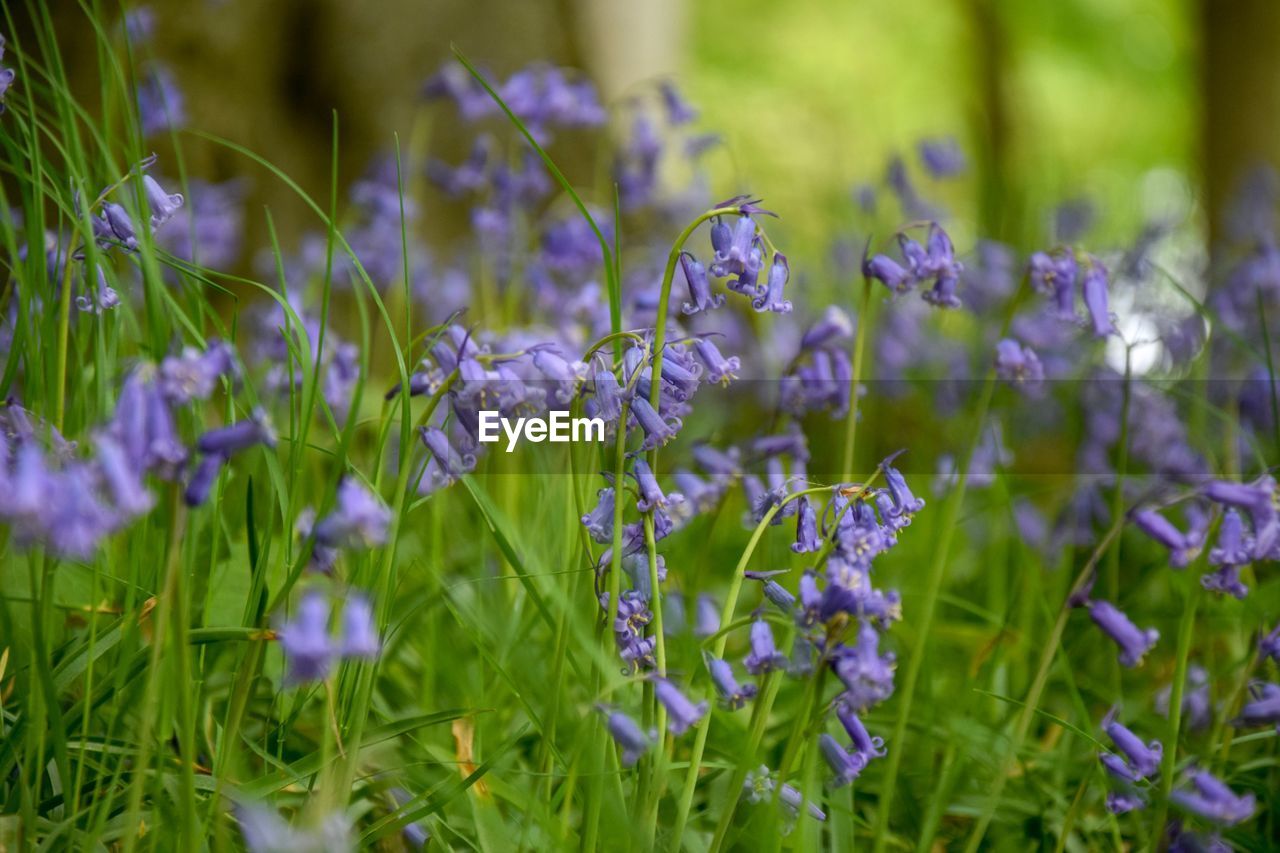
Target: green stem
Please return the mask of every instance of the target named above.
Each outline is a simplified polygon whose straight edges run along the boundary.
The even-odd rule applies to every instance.
[[[1190,648],[1196,613],[1201,598],[1202,587],[1198,580],[1198,573],[1187,571],[1184,583],[1188,586],[1179,627],[1174,675],[1169,699],[1168,728],[1161,765],[1160,795],[1151,837],[1153,849],[1161,843],[1173,782],[1177,756],[1177,747],[1181,724],[1183,701]]]
[[[872,323],[871,314],[873,307],[871,279],[864,277],[864,289],[861,309],[857,317],[857,326],[853,345],[849,405],[849,411],[847,415],[841,470],[843,479],[847,482],[852,479],[854,470],[859,399],[865,344],[868,329]]]
[[[59,297],[58,320],[55,371],[54,426],[60,433],[63,429],[65,409],[66,387],[67,382],[66,375],[68,355],[71,295],[71,282],[72,256],[68,245],[68,252],[64,262],[64,270]]]
[[[733,622],[737,600],[745,576],[744,572],[762,536],[776,514],[789,502],[804,496],[831,491],[830,487],[822,486],[798,491],[788,495],[781,501],[769,509],[755,528],[735,568],[721,613],[720,632],[715,639],[712,654],[718,658],[723,657],[728,637],[725,628]],[[697,731],[671,837],[677,845],[683,835],[691,809],[712,716],[707,713],[698,724]]]
[[[651,591],[652,632],[655,640],[655,662],[657,676],[664,679],[667,672],[662,603],[658,576],[656,543],[653,515],[651,511],[645,515],[643,520]],[[648,801],[643,804],[647,845],[652,847],[657,820],[657,807],[665,787],[663,780],[666,772],[666,708],[660,703],[656,703],[656,714],[655,727],[658,732],[659,742],[654,752],[654,764],[652,770],[652,783],[648,792]]]

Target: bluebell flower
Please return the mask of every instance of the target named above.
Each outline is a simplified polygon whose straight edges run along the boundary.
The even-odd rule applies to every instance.
[[[851,647],[842,644],[832,651],[831,666],[846,689],[843,700],[853,711],[861,711],[887,699],[893,693],[894,683],[895,659],[892,653],[880,654],[879,649],[879,633],[870,621],[863,621],[860,625],[855,645]]]
[[[0,113],[2,115],[5,109],[4,99],[7,91],[12,85],[16,78],[16,72],[11,68],[0,66]],[[3,59],[5,41],[3,35],[0,35],[0,59]]]
[[[845,730],[855,750],[860,753],[869,761],[873,758],[883,757],[886,753],[883,739],[879,737],[874,737],[870,735],[858,714],[844,702],[838,702],[836,708],[838,718]]]
[[[705,266],[689,253],[685,252],[680,255],[681,268],[685,278],[689,293],[690,301],[683,303],[682,313],[689,315],[718,308],[725,302],[725,295],[713,293]]]
[[[122,206],[113,202],[103,202],[100,214],[91,221],[96,242],[104,250],[118,246],[130,252],[136,251],[138,246],[135,228],[130,216]]]
[[[606,725],[610,734],[621,749],[621,763],[623,767],[631,767],[650,749],[659,736],[655,729],[646,733],[631,717],[620,711],[601,708],[606,715]]]
[[[1155,645],[1160,633],[1154,628],[1139,630],[1126,615],[1112,604],[1104,600],[1089,600],[1084,603],[1093,622],[1116,643],[1119,648],[1118,660],[1123,665],[1131,668],[1140,665],[1146,654]]]
[[[921,161],[928,173],[936,179],[953,177],[964,172],[967,164],[958,142],[953,136],[922,140],[917,144]]]
[[[376,659],[381,650],[381,643],[375,622],[373,609],[368,599],[358,594],[353,594],[348,596],[343,609],[340,653],[345,657]]]
[[[753,308],[757,311],[762,311],[785,314],[792,311],[792,303],[784,298],[784,289],[789,279],[789,264],[787,259],[781,252],[775,253],[768,277],[767,289],[753,301]]]
[[[204,352],[193,347],[186,347],[180,355],[166,357],[159,366],[158,375],[159,387],[166,400],[175,405],[182,405],[194,400],[206,400],[212,395],[218,380],[223,377],[234,377],[237,373],[237,364],[234,352],[228,344],[220,341],[210,341]]]
[[[741,708],[757,694],[757,686],[751,683],[741,684],[735,678],[731,664],[724,660],[708,656],[706,663],[714,685],[721,700],[729,710],[736,710]]]
[[[878,466],[885,479],[889,495],[892,501],[892,509],[888,511],[890,518],[902,521],[907,521],[925,506],[925,500],[915,497],[909,488],[903,475],[890,464],[901,451],[884,459]]]
[[[821,317],[804,332],[800,344],[801,350],[810,350],[851,339],[854,333],[854,324],[847,312],[835,305],[826,307]]]
[[[681,419],[672,415],[662,416],[655,410],[645,396],[639,394],[631,401],[631,412],[636,422],[641,428],[645,435],[642,445],[643,450],[651,450],[664,445],[676,435],[682,425]]]
[[[1280,665],[1280,624],[1269,633],[1259,639],[1259,649],[1260,657],[1264,659],[1269,658]]]
[[[1123,753],[1131,767],[1139,778],[1150,778],[1158,772],[1163,752],[1162,744],[1155,740],[1145,744],[1135,734],[1116,719],[1116,712],[1113,708],[1103,720],[1102,726],[1119,751]]]
[[[676,126],[687,124],[697,119],[697,113],[684,99],[674,84],[669,81],[662,81],[659,85],[659,89],[669,123]]]
[[[183,206],[185,200],[183,195],[179,193],[170,194],[153,178],[149,175],[144,174],[142,178],[145,194],[151,213],[150,223],[153,231],[158,229],[172,218],[177,211]]]
[[[1105,801],[1105,807],[1110,813],[1118,815],[1145,808],[1147,803],[1144,797],[1136,790],[1130,789],[1129,790],[1108,792]]]
[[[607,423],[615,423],[621,416],[623,400],[623,394],[617,379],[608,365],[601,359],[597,359],[592,376],[593,402],[592,416],[600,417]]]
[[[1237,727],[1246,727],[1264,725],[1275,725],[1280,732],[1280,685],[1272,683],[1254,683],[1250,689],[1252,699],[1243,706],[1238,717],[1231,724]]]
[[[838,788],[850,784],[862,771],[866,767],[868,760],[866,756],[860,752],[846,750],[831,734],[824,733],[819,736],[819,747],[824,759],[833,772],[832,786]]]
[[[793,553],[812,553],[820,550],[823,545],[823,541],[818,532],[817,514],[807,496],[798,498],[796,541],[791,546]]]
[[[757,229],[752,217],[743,215],[739,218],[733,227],[729,240],[717,246],[711,271],[714,275],[722,277],[733,275],[741,276],[745,273],[758,272],[761,261],[761,256],[756,247]],[[713,245],[719,240],[723,241],[724,231],[718,231],[713,227],[712,233]]]
[[[182,127],[186,123],[185,101],[168,67],[158,63],[151,63],[136,82],[135,93],[142,133],[144,137],[151,137],[169,130]]]
[[[616,503],[615,490],[611,486],[598,490],[597,495],[597,504],[591,511],[581,517],[581,523],[586,527],[589,534],[594,541],[602,544],[611,542]]]
[[[184,490],[184,500],[188,507],[201,506],[206,502],[228,457],[220,453],[211,453],[203,456],[197,464]]]
[[[719,608],[715,601],[709,594],[702,593],[697,596],[696,605],[694,635],[700,638],[706,638],[714,635],[720,631],[721,615]]]
[[[759,675],[785,666],[787,660],[785,655],[777,649],[771,627],[763,618],[757,618],[752,624],[750,631],[750,639],[751,651],[744,661],[745,668],[753,675]]]
[[[741,365],[740,359],[736,356],[725,358],[715,344],[708,337],[700,337],[694,340],[694,348],[706,367],[708,381],[718,384],[727,385],[736,378]]]
[[[1082,280],[1082,290],[1083,300],[1090,316],[1095,336],[1105,337],[1115,332],[1108,306],[1107,290],[1108,286],[1108,271],[1097,258],[1089,256]]]
[[[329,602],[321,592],[313,590],[303,594],[295,619],[283,623],[276,633],[285,655],[287,665],[286,680],[292,684],[325,679],[330,672],[337,653],[330,636],[328,627],[330,610]]]
[[[995,365],[998,377],[1012,386],[1026,393],[1036,393],[1042,388],[1045,375],[1043,366],[1035,352],[1029,347],[1022,346],[1014,339],[1006,338],[999,341],[996,346]]]
[[[130,462],[118,442],[107,434],[97,436],[96,443],[98,467],[110,495],[115,510],[125,517],[130,518],[142,515],[149,511],[154,504],[154,498],[144,485],[141,471]]]
[[[685,732],[705,715],[708,709],[708,704],[705,700],[696,704],[685,697],[675,685],[666,678],[657,677],[653,679],[655,696],[668,711],[668,728],[672,735],[679,736]]]
[[[228,456],[257,445],[263,445],[269,448],[274,448],[276,444],[276,436],[262,413],[256,413],[251,417],[227,426],[207,431],[197,439],[196,446],[201,453]]]
[[[1166,548],[1170,553],[1170,564],[1175,568],[1185,568],[1200,551],[1203,543],[1197,536],[1182,533],[1162,515],[1152,509],[1143,509],[1133,513],[1131,517],[1137,527],[1148,536]]]
[[[430,453],[435,467],[429,466],[423,477],[423,483],[433,490],[453,483],[474,469],[477,457],[471,452],[460,452],[443,431],[435,427],[421,427],[420,438]]]
[[[334,511],[316,524],[313,532],[317,542],[328,547],[357,548],[369,548],[385,544],[391,519],[391,511],[379,497],[355,478],[346,476],[338,485]]]
[[[1105,770],[1114,778],[1123,783],[1131,784],[1140,781],[1144,777],[1119,756],[1105,751],[1099,753],[1099,759]]]
[[[1213,822],[1225,825],[1234,825],[1250,818],[1256,809],[1256,797],[1251,793],[1237,795],[1221,781],[1206,771],[1195,771],[1191,777],[1191,787],[1176,789],[1170,795],[1171,802],[1186,811]]]
[[[740,452],[737,447],[732,447],[725,451],[720,450],[711,445],[704,443],[694,444],[692,451],[693,458],[696,464],[717,483],[725,485],[744,474],[740,461]]]
[[[617,614],[613,628],[621,659],[630,666],[645,668],[654,666],[654,652],[656,648],[656,639],[644,636],[645,627],[652,621],[652,613],[649,608],[647,598],[635,590],[631,590],[622,593],[619,598]],[[609,593],[601,594],[600,602],[602,610],[609,612]]]
[[[879,254],[873,257],[864,259],[862,269],[864,277],[879,281],[895,294],[900,294],[910,290],[914,283],[914,279],[909,272],[893,259],[883,254]]]
[[[1187,670],[1182,703],[1182,722],[1189,730],[1200,730],[1206,728],[1212,722],[1213,708],[1209,690],[1209,676],[1204,668],[1196,664],[1191,664]],[[1167,718],[1173,685],[1168,684],[1157,693],[1155,703],[1157,711]]]
[[[1275,503],[1276,483],[1272,477],[1266,476],[1253,483],[1247,484],[1219,480],[1209,482],[1203,489],[1203,494],[1214,502],[1246,511],[1250,516],[1253,529],[1253,555],[1255,559],[1266,558],[1280,537],[1280,516],[1277,512]]]

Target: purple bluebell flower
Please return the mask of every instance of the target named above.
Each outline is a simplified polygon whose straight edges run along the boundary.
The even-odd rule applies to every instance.
[[[868,761],[873,758],[883,757],[886,753],[883,738],[871,736],[857,713],[851,707],[840,701],[836,708],[838,718],[845,730],[855,750],[863,755]]]
[[[292,684],[325,679],[330,672],[337,652],[331,639],[328,626],[330,610],[329,602],[321,592],[313,590],[303,594],[295,619],[283,623],[276,633],[287,662],[286,680]]]
[[[1192,664],[1188,667],[1182,705],[1182,718],[1185,726],[1192,730],[1205,729],[1212,721],[1213,707],[1209,689],[1209,676],[1204,668],[1196,664]],[[1172,684],[1164,686],[1157,694],[1155,702],[1156,710],[1163,716],[1167,717],[1171,698]]]
[[[623,712],[601,708],[606,715],[606,725],[610,734],[622,750],[621,763],[623,767],[631,767],[652,747],[658,736],[656,730],[652,730],[648,733],[644,732],[632,718]]]
[[[586,527],[589,534],[594,541],[603,544],[611,541],[614,521],[616,502],[615,490],[611,486],[598,490],[597,495],[597,504],[591,511],[581,517],[581,523]]]
[[[1099,753],[1099,759],[1105,770],[1114,778],[1122,782],[1131,784],[1140,781],[1144,777],[1120,757],[1112,753],[1103,751]]]
[[[757,686],[751,683],[741,684],[735,678],[731,664],[724,660],[708,656],[707,661],[707,666],[713,682],[721,700],[729,710],[736,710],[741,708],[757,694]]]
[[[1244,510],[1249,514],[1253,528],[1253,556],[1257,559],[1266,558],[1280,537],[1280,516],[1277,512],[1275,503],[1276,483],[1272,477],[1266,476],[1255,482],[1248,484],[1217,480],[1209,482],[1203,489],[1204,496],[1219,504]]]
[[[1075,308],[1075,281],[1077,273],[1077,265],[1074,254],[1068,250],[1055,255],[1039,252],[1032,255],[1029,262],[1028,277],[1033,287],[1043,294],[1053,297],[1056,315],[1061,319],[1075,322],[1078,318]]]
[[[706,367],[708,381],[718,384],[727,385],[736,378],[741,365],[740,359],[736,356],[725,358],[715,344],[708,337],[700,337],[694,340],[694,348]]]
[[[708,444],[699,443],[694,445],[692,452],[695,463],[716,482],[726,484],[741,476],[743,472],[740,461],[740,451],[735,447],[731,447],[725,452]]]
[[[130,252],[136,251],[138,246],[135,228],[132,219],[122,206],[113,202],[104,202],[99,216],[91,221],[95,238],[100,248],[107,250],[117,245]]]
[[[1036,393],[1042,388],[1045,375],[1043,366],[1035,352],[1029,347],[1022,346],[1015,339],[1005,338],[997,343],[996,350],[995,365],[998,377],[1012,386],[1026,393]]]
[[[785,666],[787,661],[785,655],[777,649],[771,627],[763,618],[757,618],[753,623],[750,630],[750,639],[751,651],[744,661],[745,668],[753,675],[759,675]]]
[[[661,416],[652,406],[647,398],[638,394],[631,402],[631,413],[645,434],[642,450],[651,450],[664,445],[676,435],[682,425],[681,419],[673,415]]]
[[[775,253],[768,277],[767,289],[753,301],[753,308],[757,311],[762,311],[785,314],[791,312],[793,303],[783,298],[785,287],[789,279],[789,264],[787,259],[781,252]]]
[[[1109,791],[1105,800],[1105,806],[1110,813],[1118,815],[1145,808],[1147,801],[1135,790]]]
[[[914,279],[911,274],[893,259],[883,254],[879,254],[873,257],[864,259],[862,269],[864,277],[876,280],[885,285],[892,293],[899,294],[904,293],[914,285]]]
[[[802,497],[798,499],[796,542],[791,546],[793,553],[812,553],[821,549],[823,541],[818,532],[817,517],[815,510],[807,497]]]
[[[918,144],[920,159],[926,170],[934,179],[953,177],[964,172],[967,164],[958,142],[953,136],[921,140]]]
[[[1119,751],[1123,753],[1131,767],[1139,778],[1150,778],[1158,772],[1163,752],[1162,744],[1155,740],[1145,745],[1135,734],[1116,719],[1116,710],[1112,709],[1103,720],[1102,726]]]
[[[833,772],[832,786],[838,788],[850,784],[862,771],[868,763],[867,757],[862,752],[846,750],[834,737],[824,732],[819,739],[819,747],[824,759]]]
[[[728,241],[724,242],[725,231],[712,228],[713,245],[719,240],[721,245],[717,246],[711,271],[714,275],[722,277],[758,272],[762,256],[756,251],[756,224],[752,218],[744,215],[739,218],[733,227]]]
[[[1237,727],[1245,727],[1265,725],[1276,725],[1280,732],[1280,685],[1272,683],[1254,683],[1250,689],[1252,699],[1243,706],[1238,717],[1231,724]]]
[[[135,92],[142,133],[146,137],[154,136],[169,130],[182,127],[186,123],[185,101],[168,66],[152,62],[137,81]]]
[[[177,193],[170,194],[150,175],[144,174],[142,178],[146,198],[152,214],[150,221],[153,232],[158,229],[173,217],[176,212],[184,205],[184,195]]]
[[[126,518],[132,518],[145,514],[154,506],[154,498],[144,485],[141,472],[128,459],[119,443],[107,434],[97,436],[96,442],[98,466],[116,511]],[[0,453],[0,466],[5,463]]]
[[[16,79],[16,72],[11,68],[0,66],[0,113],[2,115],[5,109],[4,99],[7,91]],[[0,34],[0,59],[3,59],[5,42],[4,37]]]
[[[665,508],[670,503],[679,503],[683,501],[683,496],[678,493],[673,493],[669,496],[663,492],[652,470],[643,457],[637,455],[633,460],[631,474],[637,485],[639,492],[639,498],[637,502],[637,509],[641,512],[647,512],[655,508]]]
[[[237,368],[234,352],[228,344],[220,341],[211,341],[203,352],[193,347],[186,347],[180,355],[166,357],[159,366],[158,377],[159,386],[166,400],[175,405],[181,405],[194,400],[206,400],[212,395],[218,379],[225,376],[232,377],[236,376]]]
[[[1147,652],[1154,646],[1159,637],[1159,632],[1154,628],[1139,630],[1126,615],[1112,604],[1104,600],[1089,600],[1085,604],[1094,623],[1116,643],[1119,648],[1118,660],[1121,664],[1131,668],[1140,665]]]
[[[720,631],[721,613],[714,599],[709,594],[703,593],[696,598],[696,606],[694,636],[701,638],[706,638],[714,635]]]
[[[276,437],[264,415],[256,412],[252,417],[242,420],[230,425],[205,432],[197,440],[196,447],[201,453],[228,456],[257,445],[263,445],[269,448],[274,448],[276,444]]]
[[[1107,270],[1097,258],[1089,256],[1081,285],[1084,302],[1090,316],[1095,336],[1105,337],[1115,332],[1108,306],[1107,290],[1109,281]]]
[[[683,304],[682,313],[689,315],[718,308],[725,302],[725,295],[713,293],[705,266],[689,253],[685,252],[680,255],[680,262],[689,292],[690,301]]]
[[[762,579],[762,591],[766,599],[785,615],[791,616],[797,599],[792,594],[769,576]]]
[[[391,519],[391,511],[377,495],[353,477],[346,477],[338,485],[334,511],[316,524],[313,532],[317,542],[328,547],[357,548],[369,548],[385,544]]]
[[[1193,532],[1185,534],[1180,531],[1161,514],[1151,509],[1143,509],[1132,513],[1132,520],[1141,531],[1167,549],[1170,553],[1170,564],[1175,568],[1185,568],[1194,557],[1199,553],[1203,543]]]
[[[901,451],[888,457],[879,464],[879,468],[885,479],[888,492],[892,502],[892,509],[888,511],[890,518],[909,523],[910,517],[925,507],[925,500],[915,497],[909,488],[903,475],[891,464]]]
[[[594,393],[592,400],[592,415],[603,419],[607,423],[614,423],[621,417],[623,401],[623,392],[616,377],[604,359],[597,359],[596,366],[592,375],[592,389]]]
[[[373,609],[368,599],[361,595],[353,594],[348,596],[343,609],[340,653],[345,657],[353,658],[376,659],[381,651],[381,643],[375,621]]]
[[[638,591],[632,590],[621,593],[619,598],[617,614],[613,627],[621,658],[630,665],[641,667],[649,667],[654,664],[653,655],[656,645],[655,637],[646,638],[644,634],[646,626],[652,621],[652,613],[649,608],[647,598]],[[602,610],[607,612],[609,608],[609,593],[603,593],[600,600]]]
[[[669,81],[662,81],[659,85],[659,89],[666,112],[668,123],[678,126],[694,121],[697,117],[697,113],[684,99],[674,84]]]
[[[704,701],[694,704],[668,679],[660,677],[653,678],[655,696],[666,709],[669,717],[668,728],[672,735],[679,736],[685,732],[705,715],[708,709],[708,703]]]
[[[827,306],[821,317],[806,330],[801,339],[800,346],[801,350],[811,350],[849,339],[854,335],[854,324],[847,312],[835,305]]]
[[[1225,825],[1234,825],[1250,818],[1256,809],[1256,799],[1254,794],[1237,795],[1220,780],[1205,771],[1195,771],[1191,777],[1191,787],[1176,789],[1170,795],[1171,802],[1186,811],[1213,822]]]
[[[460,452],[446,434],[437,427],[422,427],[420,431],[420,438],[428,450],[435,465],[434,469],[429,466],[423,477],[423,485],[428,485],[432,490],[451,484],[475,468],[476,456],[469,452]]]
[[[895,661],[893,653],[880,654],[879,649],[879,633],[871,622],[863,621],[859,629],[856,644],[851,647],[842,644],[834,650],[831,656],[832,668],[846,688],[843,700],[853,711],[861,711],[887,699],[893,693]]]
[[[1280,624],[1269,633],[1259,639],[1259,649],[1260,657],[1264,659],[1269,658],[1280,665]]]
[[[202,506],[208,498],[221,470],[227,461],[228,457],[221,453],[211,453],[203,456],[197,464],[184,491],[184,500],[188,507]]]

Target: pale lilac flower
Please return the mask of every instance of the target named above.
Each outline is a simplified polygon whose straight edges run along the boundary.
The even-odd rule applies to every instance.
[[[150,221],[153,232],[158,229],[173,217],[184,204],[184,196],[179,193],[170,194],[150,175],[144,174],[142,178],[146,198],[152,214]]]
[[[609,543],[612,539],[616,502],[615,490],[610,486],[599,490],[597,494],[597,504],[591,511],[581,517],[581,522],[593,540],[602,544]]]
[[[683,304],[682,313],[689,315],[718,308],[725,302],[725,295],[713,293],[705,266],[690,254],[685,252],[680,255],[681,268],[689,291],[690,301]]]
[[[1237,795],[1220,780],[1205,771],[1196,771],[1191,777],[1191,787],[1174,790],[1170,796],[1172,802],[1184,810],[1213,822],[1225,825],[1234,825],[1251,817],[1256,809],[1256,799],[1254,794]]]
[[[736,710],[741,708],[757,694],[757,686],[751,683],[741,684],[735,678],[731,664],[724,660],[708,656],[707,661],[707,666],[713,682],[722,701],[729,710]]]
[[[338,485],[334,510],[315,525],[313,532],[317,542],[328,547],[353,548],[370,548],[385,544],[391,519],[391,511],[379,497],[355,478],[346,476]]]
[[[827,733],[823,733],[819,739],[819,747],[824,759],[833,772],[832,786],[838,788],[850,784],[860,774],[867,764],[867,757],[860,752],[846,750],[834,737]]]
[[[708,703],[704,701],[695,704],[682,694],[674,684],[665,678],[658,677],[653,679],[655,696],[666,709],[669,717],[668,728],[672,735],[679,736],[685,732],[705,715],[708,709]]]
[[[353,594],[347,598],[343,611],[340,653],[345,657],[362,658],[372,660],[377,658],[381,649],[381,642],[379,638],[372,607],[368,599],[360,595]]]
[[[775,253],[768,277],[767,290],[753,301],[753,308],[757,311],[762,311],[785,314],[791,312],[793,303],[783,298],[784,289],[789,279],[789,264],[787,259],[781,252]]]
[[[193,507],[203,505],[207,499],[223,467],[227,461],[227,457],[220,453],[213,453],[203,456],[195,468],[184,491],[184,500],[188,507]]]
[[[1119,647],[1118,659],[1121,664],[1131,668],[1140,665],[1147,652],[1156,644],[1160,633],[1154,628],[1139,630],[1126,615],[1112,604],[1104,600],[1095,600],[1086,602],[1090,617]]]
[[[1102,726],[1119,751],[1124,754],[1130,766],[1139,778],[1149,778],[1158,772],[1163,752],[1162,744],[1155,740],[1145,744],[1135,734],[1116,719],[1116,712],[1113,708],[1104,718]]]
[[[720,631],[721,613],[714,599],[706,593],[701,593],[696,600],[696,619],[694,633],[696,637],[703,638],[712,636]]]
[[[750,638],[751,652],[744,661],[745,668],[753,675],[759,675],[786,666],[786,656],[777,649],[772,630],[767,621],[758,617],[753,623],[750,630]]]
[[[1005,338],[997,343],[996,350],[995,365],[998,377],[1012,386],[1027,393],[1036,393],[1042,388],[1045,376],[1043,366],[1036,354],[1031,348],[1020,345],[1016,340]]]
[[[1239,715],[1232,724],[1238,727],[1244,727],[1264,725],[1275,725],[1280,728],[1280,685],[1272,683],[1256,683],[1251,686],[1251,700],[1243,706]]]
[[[293,620],[285,622],[278,630],[277,635],[285,654],[287,666],[286,680],[293,684],[324,679],[330,672],[337,653],[330,636],[328,626],[330,610],[329,602],[323,594],[313,590],[304,594],[300,602],[297,614]]]
[[[1108,272],[1099,260],[1089,256],[1082,280],[1082,293],[1084,302],[1090,316],[1095,336],[1104,337],[1115,333],[1115,328],[1112,322],[1108,307],[1107,289],[1108,285]]]
[[[1196,534],[1194,530],[1185,534],[1180,531],[1162,515],[1152,509],[1143,509],[1133,513],[1132,520],[1141,531],[1167,549],[1170,553],[1170,564],[1175,568],[1185,568],[1200,551],[1203,544],[1202,536]]]
[[[631,767],[649,750],[659,735],[655,729],[646,734],[631,717],[620,711],[611,711],[601,707],[606,716],[606,725],[610,734],[622,750],[621,763],[623,767]]]

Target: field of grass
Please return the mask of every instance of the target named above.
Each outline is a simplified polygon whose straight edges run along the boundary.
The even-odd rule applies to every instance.
[[[137,15],[126,27],[92,18],[100,85],[92,97],[73,94],[50,18],[36,7],[31,43],[6,43],[0,61],[0,621],[0,849],[320,851],[358,849],[916,850],[1275,849],[1280,705],[1280,493],[1271,472],[1280,446],[1280,388],[1273,379],[1280,285],[1275,184],[1261,175],[1241,198],[1221,264],[1205,270],[1187,223],[1159,223],[1126,244],[1094,244],[1067,210],[1041,245],[1003,246],[950,227],[946,188],[973,167],[953,140],[932,135],[814,213],[788,186],[720,186],[714,128],[665,83],[624,104],[602,104],[588,80],[545,65],[493,80],[462,56],[429,76],[416,123],[349,186],[339,184],[343,117],[332,116],[330,184],[319,191],[294,183],[288,166],[190,124]],[[298,241],[246,228],[241,187],[186,172],[183,146],[215,145],[251,180],[289,186],[312,226]],[[605,422],[604,441],[483,443],[476,424],[490,410],[513,419],[561,411]],[[477,143],[466,161],[432,157],[433,122],[473,126]],[[422,237],[433,215],[465,221],[465,233],[443,244]],[[801,252],[785,242],[791,216],[806,224]]]

